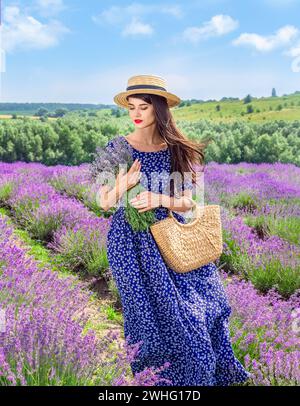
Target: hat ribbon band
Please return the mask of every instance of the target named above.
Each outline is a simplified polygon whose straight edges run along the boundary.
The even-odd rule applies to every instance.
[[[129,86],[125,89],[128,91],[128,90],[141,89],[146,89],[144,88],[150,89],[154,89],[166,91],[166,89],[162,87],[154,85],[150,85],[144,84],[146,85],[135,85]]]

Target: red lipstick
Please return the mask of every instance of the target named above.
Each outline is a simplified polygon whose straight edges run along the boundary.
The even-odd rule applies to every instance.
[[[141,123],[143,121],[139,119],[137,119],[133,121],[136,123]]]

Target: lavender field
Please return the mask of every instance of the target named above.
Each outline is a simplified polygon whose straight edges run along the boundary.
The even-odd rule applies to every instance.
[[[119,297],[110,272],[106,252],[106,238],[110,225],[112,212],[102,212],[96,202],[96,187],[91,184],[88,174],[88,163],[77,166],[47,166],[37,163],[0,163],[0,317],[0,385],[154,385],[159,378],[159,370],[148,369],[133,379],[129,367],[129,360],[138,355],[138,348],[129,348],[122,334],[122,310],[119,306]],[[220,204],[222,215],[224,251],[217,263],[232,307],[230,330],[235,354],[253,375],[250,385],[300,385],[300,168],[292,164],[260,164],[242,163],[234,165],[211,162],[205,168],[205,204]],[[112,305],[107,313],[103,312],[104,299],[100,292],[92,291],[91,286],[100,281],[106,281]],[[109,324],[104,316],[115,322]]]

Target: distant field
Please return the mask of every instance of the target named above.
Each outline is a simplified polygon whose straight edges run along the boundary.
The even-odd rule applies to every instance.
[[[243,101],[234,101],[208,102],[196,104],[186,107],[174,109],[174,118],[179,119],[193,121],[201,119],[208,119],[227,122],[234,121],[238,119],[255,122],[279,120],[286,120],[290,121],[300,119],[300,94],[290,95],[286,97],[282,97],[254,99],[249,104],[244,104]],[[251,105],[253,109],[253,113],[247,114],[247,105]],[[217,105],[220,105],[220,111],[217,111]],[[277,110],[279,105],[283,108],[281,110]],[[241,115],[243,111],[245,115]]]
[[[34,119],[38,119],[41,117],[31,115],[29,114],[17,114],[18,119],[19,118],[24,117]],[[12,118],[12,114],[2,114],[0,111],[0,119],[10,119]],[[56,120],[56,118],[54,117],[50,117],[47,119],[52,120]]]
[[[14,110],[8,111],[1,111],[0,109],[0,116],[12,116],[10,115],[15,114],[22,116],[30,116],[34,114],[32,110],[32,112],[20,111],[12,111]]]
[[[6,114],[0,114],[0,118],[3,119],[8,119],[12,117],[12,115]]]

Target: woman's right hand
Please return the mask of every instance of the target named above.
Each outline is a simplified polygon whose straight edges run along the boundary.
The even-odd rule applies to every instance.
[[[132,165],[128,172],[125,172],[125,168],[121,168],[116,178],[116,186],[121,190],[126,191],[130,189],[137,184],[140,180],[141,172],[140,174],[141,167],[141,163],[140,163],[137,158]]]

